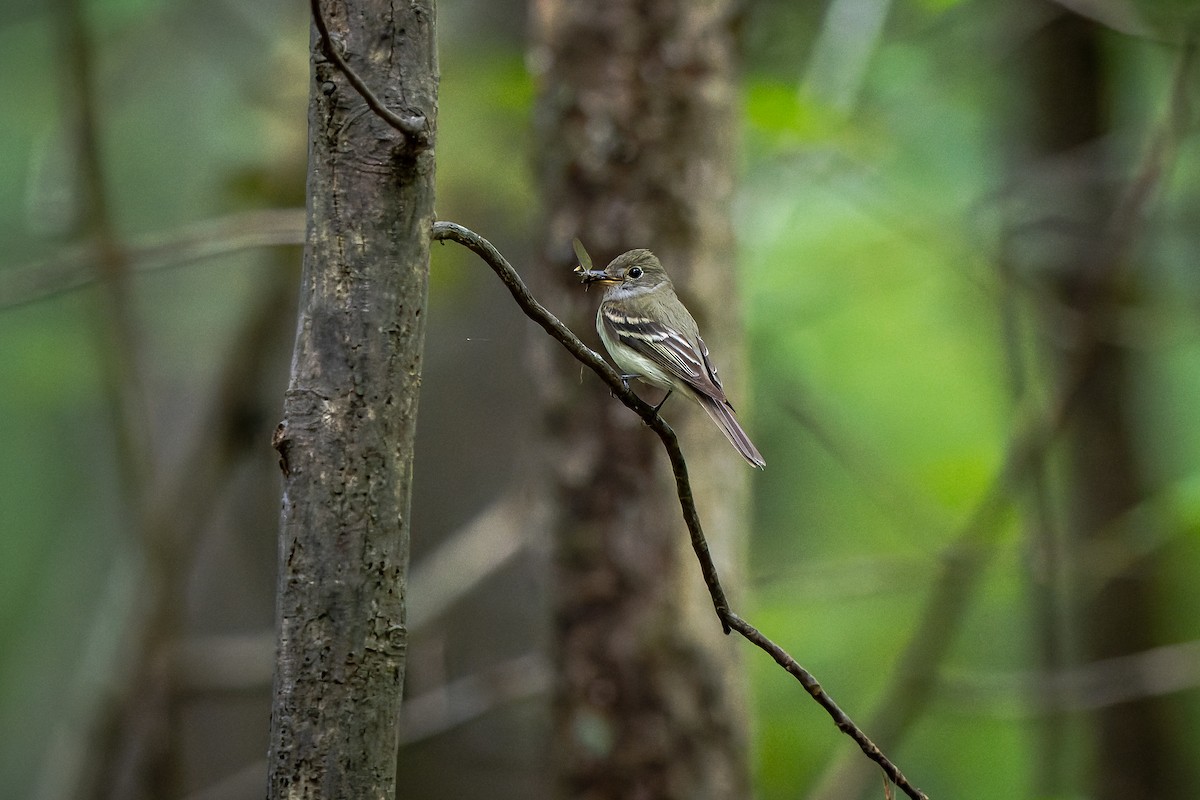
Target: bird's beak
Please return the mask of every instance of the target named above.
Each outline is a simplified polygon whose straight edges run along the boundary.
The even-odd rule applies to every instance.
[[[606,272],[602,270],[586,270],[582,265],[575,268],[575,274],[579,275],[582,283],[588,284],[597,283],[608,285],[620,283],[620,280],[614,278]]]

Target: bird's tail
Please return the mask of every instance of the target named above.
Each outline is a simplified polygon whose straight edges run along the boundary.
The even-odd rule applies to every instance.
[[[765,467],[765,461],[733,415],[732,409],[727,402],[723,402],[707,395],[696,392],[695,396],[701,406],[724,434],[729,441],[748,463],[757,468],[761,469]]]

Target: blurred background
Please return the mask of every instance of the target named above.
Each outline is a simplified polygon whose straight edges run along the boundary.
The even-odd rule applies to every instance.
[[[771,466],[753,479],[753,522],[746,585],[727,585],[736,609],[792,653],[925,791],[936,797],[1194,797],[1200,721],[1200,152],[1195,131],[1197,11],[1189,1],[751,0],[738,9],[742,59],[737,278],[747,333],[750,392],[738,409]],[[152,750],[176,765],[168,797],[216,799],[262,796],[270,703],[279,478],[269,436],[280,416],[294,326],[303,224],[309,41],[307,6],[270,0],[7,0],[0,11],[0,657],[0,776],[6,797],[118,797]],[[414,501],[411,630],[400,793],[424,798],[548,796],[547,550],[511,492],[534,429],[527,342],[535,333],[484,267],[461,248],[435,247]],[[437,215],[480,231],[520,269],[540,251],[525,2],[446,0],[438,4],[441,75]],[[773,661],[744,647],[758,798],[845,797],[880,791],[877,772]],[[120,689],[143,652],[155,652],[153,685]],[[95,276],[117,267],[133,272],[121,285],[97,288]],[[141,425],[122,424],[110,409],[133,407]],[[137,403],[113,402],[133,385]]]

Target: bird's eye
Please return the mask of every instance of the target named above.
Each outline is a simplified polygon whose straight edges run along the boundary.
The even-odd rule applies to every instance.
[[[631,278],[636,280],[642,276],[643,270],[639,267],[634,266],[630,269],[627,274]]]

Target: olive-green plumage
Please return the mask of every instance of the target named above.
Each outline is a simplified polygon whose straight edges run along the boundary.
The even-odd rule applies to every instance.
[[[604,284],[608,287],[597,314],[597,330],[609,354],[626,377],[635,377],[671,392],[678,391],[699,404],[748,463],[757,468],[765,467],[765,461],[736,420],[695,320],[676,296],[672,282],[659,261],[649,250],[635,249],[618,256],[603,271],[579,269],[584,282]]]

